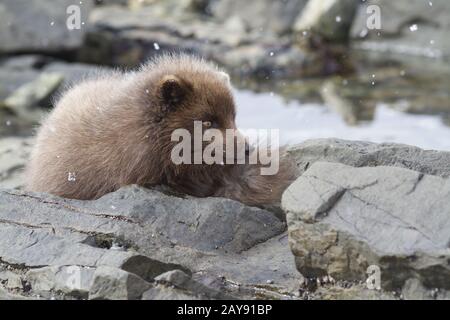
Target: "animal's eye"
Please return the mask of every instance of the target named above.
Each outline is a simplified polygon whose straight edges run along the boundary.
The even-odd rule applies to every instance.
[[[204,120],[203,125],[205,128],[210,128],[212,126],[212,122],[210,121],[205,121]]]

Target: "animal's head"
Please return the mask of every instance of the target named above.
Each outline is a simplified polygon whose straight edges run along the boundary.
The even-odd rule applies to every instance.
[[[236,115],[236,109],[229,76],[212,65],[198,59],[185,56],[176,58],[172,57],[168,61],[163,61],[165,68],[161,68],[158,78],[153,79],[155,85],[152,91],[153,101],[156,106],[155,121],[161,129],[160,139],[159,143],[170,146],[171,150],[185,158],[190,155],[192,163],[200,164],[195,160],[195,154],[202,153],[206,150],[214,157],[215,162],[231,163],[229,158],[237,159],[242,156],[242,152],[238,152],[238,148],[244,149],[244,155],[250,151],[244,137],[237,130],[235,121]],[[180,143],[188,143],[186,135],[190,133],[190,147],[183,150],[173,150],[176,146],[180,147]],[[222,143],[222,150],[215,147]],[[230,153],[232,147],[234,151]]]

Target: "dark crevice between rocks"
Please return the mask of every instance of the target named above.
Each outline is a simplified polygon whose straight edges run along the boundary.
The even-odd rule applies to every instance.
[[[281,203],[275,203],[277,204],[272,204],[256,206],[259,208],[270,212],[274,214],[274,216],[280,220],[281,222],[286,223],[286,215],[284,211],[283,211],[281,207]]]
[[[49,290],[47,294],[53,298],[56,297],[54,296],[60,297],[61,300],[88,300],[89,296],[89,292],[83,292],[76,290],[74,290],[68,293],[63,291],[57,290]]]
[[[122,249],[122,250],[126,251],[130,249],[138,250],[138,246],[130,241],[112,234],[98,233],[89,232],[89,233],[76,230],[71,230],[73,231],[88,234],[88,237],[83,241],[81,243],[88,245],[92,247],[104,249],[114,249],[118,250]]]
[[[7,224],[16,226],[23,227],[34,230],[35,229],[42,229],[51,228],[52,233],[55,233],[55,230],[53,226],[49,224],[33,225],[32,224],[15,221],[8,220],[4,219],[0,219],[0,224]]]
[[[244,254],[244,253],[249,251],[260,245],[261,245],[273,239],[278,237],[287,231],[288,228],[286,222],[282,221],[283,223],[283,229],[276,234],[266,239],[262,239],[258,241],[256,241],[253,245],[249,245],[249,247],[243,250],[241,250],[238,252],[236,253],[240,254]],[[234,240],[234,236],[230,239],[229,243],[233,242]],[[223,251],[226,253],[228,253],[227,249]],[[215,249],[219,249],[218,247]],[[279,238],[278,241],[280,240]]]
[[[22,273],[28,271],[32,269],[37,269],[42,268],[47,266],[48,265],[44,265],[26,266],[25,264],[13,263],[6,261],[1,257],[0,258],[0,266],[6,266],[7,269],[11,271],[21,272]]]

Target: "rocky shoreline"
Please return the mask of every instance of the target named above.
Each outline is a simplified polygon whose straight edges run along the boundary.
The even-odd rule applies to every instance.
[[[424,150],[404,145],[381,144],[325,139],[308,141],[289,149],[297,162],[301,175],[284,193],[282,203],[283,214],[246,206],[232,200],[217,198],[195,198],[174,194],[165,188],[146,189],[131,185],[94,201],[78,201],[8,189],[0,190],[1,263],[0,280],[2,296],[11,298],[96,299],[224,299],[228,298],[297,299],[410,299],[418,298],[449,299],[449,244],[448,202],[450,153]],[[377,265],[381,271],[381,290],[370,290],[366,287],[367,267]],[[11,180],[20,180],[20,176],[12,174]],[[1,185],[12,185],[5,178]]]

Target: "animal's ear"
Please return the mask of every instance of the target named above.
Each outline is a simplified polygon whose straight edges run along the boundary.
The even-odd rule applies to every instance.
[[[167,75],[161,80],[160,85],[159,92],[160,90],[160,96],[164,104],[168,106],[173,107],[177,105],[185,98],[189,91],[193,88],[188,82],[174,75]]]

